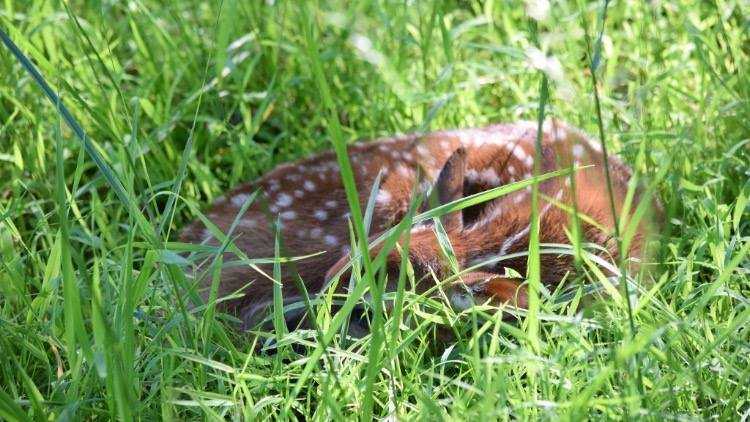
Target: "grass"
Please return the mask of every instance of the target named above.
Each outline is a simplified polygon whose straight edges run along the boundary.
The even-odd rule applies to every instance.
[[[86,134],[84,143],[11,53],[0,57],[0,420],[145,419],[375,418],[434,419],[738,419],[750,416],[750,242],[750,72],[750,11],[744,1],[605,2],[555,1],[547,19],[536,23],[517,1],[317,2],[301,5],[294,2],[65,2],[4,0],[0,13],[0,26],[36,66]],[[277,318],[274,332],[239,333],[212,305],[194,310],[175,233],[229,187],[260,175],[277,165],[333,146],[344,170],[346,142],[402,132],[540,118],[542,114],[564,119],[603,139],[609,152],[623,158],[664,205],[664,226],[652,242],[655,252],[648,272],[630,273],[631,287],[579,311],[579,282],[608,283],[592,269],[566,294],[539,289],[525,322],[511,325],[483,305],[461,312],[448,306],[437,288],[435,297],[419,296],[410,290],[410,269],[404,265],[397,292],[383,291],[382,260],[354,262],[356,291],[394,300],[393,308],[372,307],[372,334],[356,340],[341,335],[346,313],[364,299],[352,294],[338,313],[331,313],[332,295],[309,298],[318,329],[288,331]],[[363,250],[368,211],[357,209],[351,176],[343,171],[353,217],[354,245]],[[563,74],[531,68],[525,56],[533,46],[559,58]],[[455,333],[447,346],[433,340],[439,328]],[[556,247],[532,242],[530,260]],[[619,239],[626,244],[631,233],[623,222]],[[231,235],[222,246],[232,251]]]

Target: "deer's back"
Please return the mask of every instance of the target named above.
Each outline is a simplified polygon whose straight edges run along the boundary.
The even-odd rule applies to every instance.
[[[207,217],[226,233],[236,219],[237,223],[232,235],[237,246],[250,258],[274,257],[276,220],[284,256],[296,256],[325,252],[282,268],[285,296],[291,300],[299,296],[289,279],[298,272],[310,292],[316,292],[323,285],[325,272],[349,249],[348,206],[338,164],[333,152],[326,152],[294,163],[281,165],[258,180],[236,187],[215,202],[206,213]],[[464,194],[469,194],[532,177],[535,153],[536,122],[519,122],[474,129],[453,130],[411,135],[359,143],[349,146],[348,153],[359,193],[359,204],[364,208],[378,173],[381,177],[370,234],[376,234],[393,226],[407,211],[416,191],[427,192],[435,181],[442,167],[454,151],[463,146],[467,155]],[[605,228],[613,225],[604,178],[603,158],[597,146],[577,129],[556,121],[547,121],[542,136],[541,173],[576,164],[595,166],[577,173],[575,179],[558,178],[541,184],[542,199],[542,241],[568,243],[564,228],[569,222],[569,216],[553,203],[575,203],[579,211],[592,214]],[[468,228],[463,236],[469,239],[458,247],[465,261],[477,260],[487,255],[517,251],[527,244],[530,203],[529,190],[523,190],[464,212]],[[271,280],[247,266],[228,265],[222,272],[219,296],[244,289],[245,297],[233,305],[249,310],[267,305],[272,295]],[[622,204],[630,171],[615,159],[611,164],[616,205]],[[183,241],[216,245],[219,241],[197,220],[181,233]],[[259,195],[244,215],[237,215],[241,207],[256,190]],[[271,275],[272,266],[260,265],[263,271]],[[606,241],[606,235],[596,240]]]

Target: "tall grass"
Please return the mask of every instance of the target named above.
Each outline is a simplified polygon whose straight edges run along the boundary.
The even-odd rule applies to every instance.
[[[549,15],[536,22],[521,2],[278,2],[64,2],[6,0],[0,10],[0,26],[20,51],[0,55],[0,416],[6,420],[157,419],[362,418],[543,419],[620,418],[735,420],[750,416],[750,309],[748,203],[750,199],[750,85],[747,28],[750,17],[744,2],[553,2]],[[528,253],[532,305],[520,324],[507,322],[497,310],[483,304],[461,312],[449,306],[442,279],[428,295],[415,293],[413,271],[405,260],[394,291],[385,290],[384,257],[366,254],[372,205],[361,210],[345,150],[347,142],[401,132],[479,125],[522,118],[541,122],[546,115],[564,119],[598,136],[609,156],[616,154],[633,167],[637,179],[663,206],[661,230],[654,235],[648,260],[627,271],[627,257],[614,258],[622,276],[609,280],[573,232],[573,246],[532,243]],[[208,277],[216,284],[224,250],[248,265],[275,262],[277,267],[287,259],[280,244],[275,258],[243,256],[231,233],[216,232],[219,248],[175,243],[175,232],[231,186],[256,177],[278,164],[327,148],[336,150],[351,212],[353,259],[350,296],[310,292],[302,304],[286,304],[278,288],[271,331],[238,332],[236,318],[218,312],[215,294],[201,306],[185,270],[195,256],[212,258]],[[560,172],[501,188],[409,218],[379,239],[387,250],[409,246],[395,244],[409,225],[568,173]],[[572,254],[585,272],[553,292],[541,286],[538,257],[546,253]],[[627,246],[648,201],[629,197],[630,219],[619,216],[616,239]],[[314,329],[296,331],[281,319],[283,306],[306,308]],[[346,337],[348,316],[359,307],[373,329],[363,338]],[[530,65],[527,57],[534,46],[560,61],[562,73]],[[580,307],[588,290],[606,290],[604,299]],[[441,247],[450,262],[451,246],[443,237]]]

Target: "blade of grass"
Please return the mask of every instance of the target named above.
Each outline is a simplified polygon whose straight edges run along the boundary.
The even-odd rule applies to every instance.
[[[0,389],[0,415],[4,420],[13,421],[19,421],[23,422],[27,421],[31,422],[32,420],[26,414],[22,408],[2,389]]]
[[[540,353],[539,328],[538,314],[539,310],[539,293],[541,289],[541,269],[539,247],[540,239],[539,182],[532,183],[531,202],[531,217],[529,233],[529,255],[527,260],[528,296],[528,311],[524,324],[531,349],[536,353]],[[540,71],[540,96],[537,115],[537,132],[535,142],[535,154],[533,170],[534,176],[538,176],[541,170],[542,159],[542,146],[541,141],[546,107],[549,96],[547,75]]]
[[[134,217],[146,238],[153,242],[157,241],[154,231],[137,206],[127,194],[123,185],[116,173],[106,162],[95,146],[58,96],[31,62],[7,35],[4,31],[0,28],[0,38],[6,46],[43,91],[56,110],[82,143],[84,148],[101,172],[116,195]]]
[[[602,114],[601,100],[599,94],[598,70],[602,52],[602,40],[606,22],[609,0],[603,0],[599,24],[599,33],[592,51],[592,46],[587,26],[583,25],[585,31],[584,36],[587,52],[590,58],[588,65],[591,81],[591,87],[593,94],[600,145],[602,150],[603,164],[610,208],[613,220],[614,234],[618,249],[618,265],[621,270],[621,286],[627,306],[627,315],[631,341],[635,338],[637,331],[633,313],[633,307],[624,264],[626,253],[622,248],[623,244],[620,229],[619,217],[616,208],[612,181],[609,164],[609,158]],[[644,391],[643,378],[641,373],[639,361],[639,353],[634,353],[632,362],[629,366],[636,372],[636,386],[641,395]],[[626,406],[625,411],[629,412]]]
[[[105,379],[108,391],[107,402],[110,409],[110,414],[117,415],[120,420],[129,421],[133,419],[132,411],[135,406],[128,394],[128,384],[124,379],[124,375],[121,366],[123,362],[121,353],[122,349],[113,337],[107,324],[103,309],[100,281],[100,265],[98,259],[94,259],[93,268],[91,312],[95,349],[95,354],[101,354],[95,361],[99,362],[98,368],[99,376]]]
[[[91,360],[90,341],[84,325],[81,307],[81,300],[72,261],[70,237],[68,222],[68,210],[65,183],[62,134],[61,136],[59,125],[55,125],[56,153],[56,195],[59,225],[60,259],[61,273],[63,284],[64,308],[66,351],[71,368],[74,374],[78,372],[81,361],[78,353],[78,345],[82,347],[85,356]]]
[[[372,396],[375,378],[381,364],[380,357],[383,334],[382,288],[376,281],[374,270],[368,251],[367,238],[363,217],[359,202],[359,196],[355,182],[353,171],[349,160],[337,111],[322,66],[312,24],[314,18],[310,13],[309,8],[307,4],[302,7],[303,29],[308,58],[315,81],[321,95],[322,102],[328,113],[329,132],[339,166],[353,223],[358,240],[359,251],[362,255],[362,260],[366,279],[369,283],[374,305],[372,329],[372,340],[369,354],[362,415],[364,420],[372,419],[373,405],[373,400]],[[284,411],[288,411],[291,402],[287,402]]]
[[[281,238],[281,220],[277,217],[274,227],[275,236],[274,237],[274,256],[276,260],[273,266],[273,322],[277,345],[281,344],[284,338],[288,333],[288,329],[285,320],[283,306],[281,267],[280,263],[278,259],[281,255],[280,246]]]

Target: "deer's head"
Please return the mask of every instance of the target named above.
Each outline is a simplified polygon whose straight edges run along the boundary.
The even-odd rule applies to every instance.
[[[453,280],[444,288],[449,291],[453,304],[462,309],[474,303],[482,303],[489,300],[495,303],[510,303],[518,307],[525,308],[527,304],[526,292],[521,279],[507,277],[491,272],[477,271],[453,273],[455,266],[451,264],[439,242],[433,226],[424,224],[413,228],[408,233],[402,236],[400,244],[408,244],[408,250],[393,248],[386,254],[384,267],[390,285],[395,284],[402,266],[402,256],[408,256],[409,263],[413,269],[418,290],[423,291],[435,284],[429,280]],[[428,206],[433,207],[446,204],[463,198],[465,185],[466,161],[466,151],[460,147],[449,158],[440,171],[433,189],[426,201]],[[464,230],[463,214],[460,209],[441,216],[440,220],[451,246],[459,271],[465,265],[468,251],[477,248],[475,236]],[[338,275],[348,279],[349,271],[343,271],[349,265],[351,258],[348,254],[339,259],[327,272],[325,279],[329,281]],[[371,247],[370,255],[373,259],[381,253],[383,245],[379,244]]]

